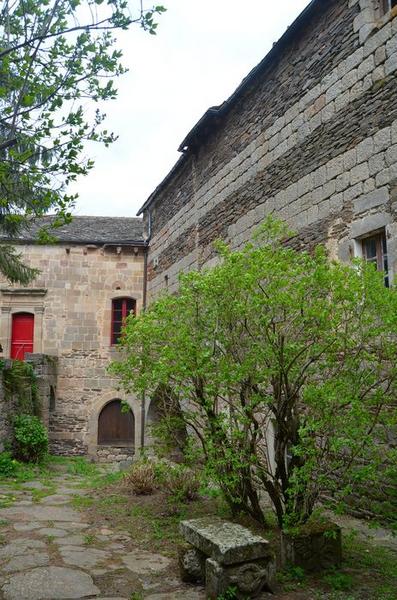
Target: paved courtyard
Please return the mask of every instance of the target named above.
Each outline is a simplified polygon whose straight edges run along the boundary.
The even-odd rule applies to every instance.
[[[4,507],[0,510],[2,543],[0,547],[0,600],[60,600],[90,598],[101,600],[171,600],[180,598],[186,600],[203,600],[204,590],[183,585],[178,579],[175,562],[165,556],[137,549],[130,535],[85,522],[84,513],[74,508],[73,501],[76,497],[88,494],[87,490],[79,488],[80,478],[61,475],[53,479],[57,493],[40,498],[39,502],[35,501],[35,494],[45,487],[39,481],[24,483],[16,490],[4,485],[0,489],[0,498]]]

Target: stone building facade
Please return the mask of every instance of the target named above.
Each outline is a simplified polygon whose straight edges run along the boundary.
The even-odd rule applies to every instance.
[[[137,312],[141,309],[143,300],[143,269],[145,245],[142,236],[142,220],[137,218],[75,217],[72,222],[55,231],[57,242],[51,245],[39,245],[35,243],[35,231],[31,230],[16,241],[18,248],[27,264],[40,270],[38,277],[27,287],[10,286],[5,280],[0,283],[0,336],[4,358],[9,358],[13,352],[13,325],[18,315],[30,315],[34,323],[32,355],[28,353],[24,358],[35,363],[36,372],[40,372],[43,354],[57,359],[57,374],[45,416],[49,429],[51,450],[57,454],[80,455],[87,454],[99,460],[126,459],[141,445],[143,416],[141,399],[126,395],[117,389],[117,382],[107,372],[108,363],[118,355],[114,343],[115,310],[128,300],[128,309],[133,305]],[[129,404],[131,411],[128,422],[121,426],[122,441],[113,442],[120,434],[116,427],[120,400]],[[104,438],[98,428],[102,413],[106,415],[103,420],[111,422],[117,430],[105,432]]]
[[[210,265],[214,259],[213,243],[218,237],[226,240],[237,249],[246,242],[266,215],[272,214],[288,222],[297,233],[296,244],[309,248],[318,243],[325,243],[331,255],[344,260],[363,254],[378,263],[378,268],[387,268],[391,280],[397,268],[397,1],[393,0],[313,0],[262,61],[248,75],[228,100],[220,106],[210,108],[188,134],[179,147],[182,157],[141,208],[150,242],[148,269],[148,294],[152,297],[165,287],[175,291],[179,272]]]

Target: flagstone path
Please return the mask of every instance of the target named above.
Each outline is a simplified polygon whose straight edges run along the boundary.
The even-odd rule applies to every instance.
[[[179,582],[175,564],[170,558],[138,549],[129,535],[84,522],[84,515],[72,506],[73,496],[89,494],[86,490],[78,488],[79,478],[63,475],[51,480],[56,486],[56,493],[42,498],[40,502],[35,502],[31,491],[45,488],[39,481],[23,484],[23,489],[13,490],[5,485],[0,487],[0,498],[2,506],[8,506],[0,509],[2,545],[0,545],[0,600],[61,600],[94,598],[98,600],[179,600],[203,600],[205,596],[202,588],[190,587]]]

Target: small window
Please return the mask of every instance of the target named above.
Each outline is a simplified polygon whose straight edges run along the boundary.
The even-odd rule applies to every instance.
[[[383,2],[383,9],[385,14],[397,6],[397,0],[382,0]]]
[[[49,409],[50,411],[54,411],[56,406],[56,398],[54,386],[50,385],[49,404]]]
[[[387,248],[385,232],[381,232],[362,239],[362,250],[363,258],[368,262],[373,263],[378,271],[384,271],[384,276],[385,286],[389,287],[388,265]]]
[[[118,298],[112,300],[112,310],[111,333],[111,344],[113,345],[117,344],[121,336],[122,327],[124,326],[126,318],[130,313],[135,314],[136,308],[136,301],[131,298]]]

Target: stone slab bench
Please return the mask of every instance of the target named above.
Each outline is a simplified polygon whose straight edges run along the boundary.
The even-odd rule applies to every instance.
[[[254,598],[263,591],[271,591],[275,570],[273,553],[267,540],[253,533],[243,526],[216,518],[205,518],[182,521],[180,525],[180,531],[187,545],[181,550],[179,560],[182,580],[192,582],[205,581],[207,598],[215,599],[224,594],[230,588],[235,588],[237,598]]]

